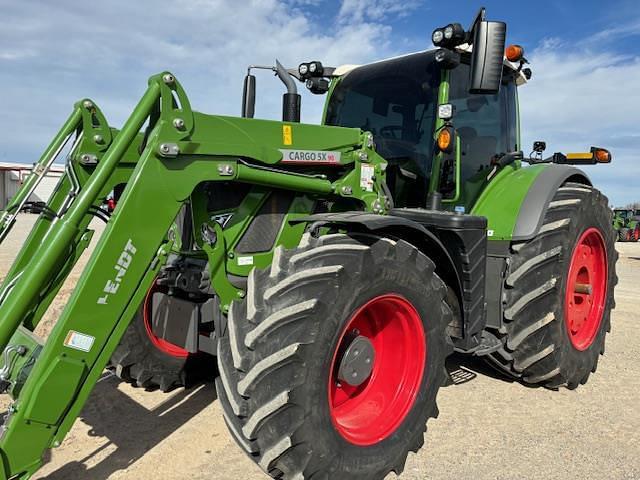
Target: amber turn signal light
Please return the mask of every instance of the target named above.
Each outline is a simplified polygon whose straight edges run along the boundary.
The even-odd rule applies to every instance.
[[[505,53],[506,58],[511,62],[518,62],[523,59],[524,55],[524,51],[523,47],[513,44],[515,45],[510,45],[506,48]]]
[[[449,127],[444,127],[439,131],[437,138],[437,145],[440,151],[446,153],[450,153],[453,151],[454,141],[454,133],[453,128]]]
[[[611,153],[607,150],[602,148],[595,147],[591,147],[591,151],[596,162],[601,163],[609,163],[612,161],[612,157]]]

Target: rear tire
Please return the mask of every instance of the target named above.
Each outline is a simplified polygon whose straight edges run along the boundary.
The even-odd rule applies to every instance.
[[[434,272],[434,263],[409,243],[381,238],[355,238],[340,234],[329,235],[315,239],[306,234],[298,248],[288,251],[277,248],[271,270],[253,270],[249,277],[247,297],[243,302],[234,302],[229,313],[227,331],[221,332],[218,354],[220,377],[215,382],[226,422],[237,443],[274,479],[379,480],[391,472],[401,473],[409,451],[416,451],[422,446],[428,418],[437,416],[436,393],[445,380],[444,360],[452,350],[445,333],[451,314],[445,302],[446,287]],[[411,324],[421,326],[411,340],[416,352],[425,352],[426,363],[407,385],[416,391],[399,417],[392,408],[387,415],[359,417],[343,424],[332,395],[340,388],[359,390],[348,394],[355,398],[373,390],[385,374],[380,372],[385,358],[398,358],[397,369],[389,368],[392,375],[416,371],[405,367],[409,355],[396,344],[407,345],[408,337],[400,335],[386,353],[376,348],[373,373],[362,386],[363,390],[334,382],[336,352],[344,352],[345,329],[371,301],[389,297],[402,298],[418,315]],[[395,309],[392,314],[373,318],[377,326],[393,317],[376,335],[400,324]],[[390,431],[378,435],[377,424],[389,425]],[[395,415],[398,425],[386,421]],[[394,393],[389,396],[393,401],[402,395]],[[364,328],[353,333],[365,335]]]
[[[618,231],[618,241],[625,242],[629,241],[631,237],[631,231],[627,228],[620,228]]]
[[[522,379],[526,383],[554,388],[565,386],[571,389],[587,382],[590,373],[595,372],[599,356],[604,353],[605,337],[610,330],[610,311],[615,305],[613,292],[617,281],[615,269],[617,253],[614,247],[615,235],[611,226],[612,218],[606,197],[592,187],[580,184],[569,183],[558,189],[545,215],[544,222],[538,235],[529,241],[513,243],[509,269],[505,283],[504,330],[500,335],[504,347],[487,357],[491,364],[511,376]],[[591,294],[574,293],[580,288],[591,288]]]

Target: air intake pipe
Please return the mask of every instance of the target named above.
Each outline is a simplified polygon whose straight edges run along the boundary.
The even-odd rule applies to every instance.
[[[276,74],[285,85],[288,91],[283,96],[283,108],[282,119],[286,122],[300,122],[301,106],[301,97],[297,92],[297,87],[293,78],[279,61],[276,59]]]

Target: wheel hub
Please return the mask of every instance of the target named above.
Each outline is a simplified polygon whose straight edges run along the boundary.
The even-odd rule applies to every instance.
[[[375,297],[356,310],[347,322],[335,348],[328,380],[329,412],[336,431],[347,441],[357,446],[368,446],[376,444],[393,434],[409,414],[420,391],[427,361],[426,333],[420,315],[411,302],[398,294],[387,294]]]
[[[352,386],[357,387],[364,383],[370,376],[373,370],[375,355],[375,351],[372,342],[366,337],[358,334],[348,346],[341,359],[338,374],[339,380]]]
[[[573,346],[578,350],[586,350],[593,342],[599,329],[606,302],[607,282],[607,256],[603,236],[597,228],[590,228],[581,235],[574,249],[568,271],[565,305],[565,321],[568,335]]]

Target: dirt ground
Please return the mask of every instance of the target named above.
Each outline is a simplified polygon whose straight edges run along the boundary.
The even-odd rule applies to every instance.
[[[640,296],[640,244],[617,244],[621,255],[617,266],[620,282],[616,291],[617,307],[613,315],[613,329],[608,338],[606,353],[588,384],[575,391],[562,390],[558,392],[532,388],[498,378],[481,364],[463,357],[451,359],[449,367],[459,383],[441,390],[439,397],[440,417],[430,422],[425,447],[416,455],[410,455],[402,480],[476,479],[481,480],[532,479],[640,479],[640,384],[637,374],[640,370],[640,353],[638,329]],[[97,386],[85,409],[62,446],[52,452],[50,460],[34,478],[51,480],[158,479],[229,480],[266,478],[233,442],[227,434],[213,386],[207,383],[189,390],[178,390],[168,394],[143,391],[118,382],[114,377],[105,377]],[[0,275],[4,275],[33,221],[33,217],[24,216],[0,249]],[[79,274],[75,269],[40,329],[45,333],[59,313]]]

